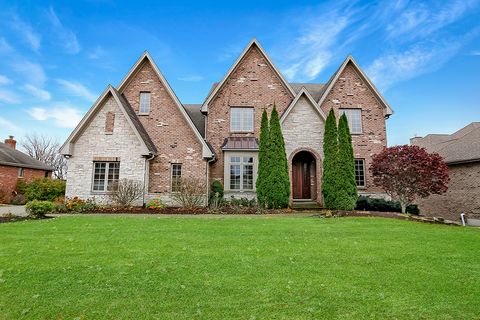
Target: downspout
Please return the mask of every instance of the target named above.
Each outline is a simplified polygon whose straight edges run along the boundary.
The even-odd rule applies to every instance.
[[[462,225],[465,227],[466,226],[465,213],[461,213],[460,218],[461,216]]]
[[[206,193],[207,197],[206,202],[206,206],[208,206],[208,204],[210,193],[209,176],[209,171],[210,163],[214,162],[216,160],[214,155],[211,156],[213,157],[207,160],[206,173]]]
[[[149,167],[146,165],[148,164],[150,160],[152,160],[155,156],[154,154],[150,154],[150,156],[146,157],[145,158],[144,178],[144,189],[142,202],[144,207],[145,205],[145,196],[148,191],[148,182],[150,181],[147,181],[147,171]]]

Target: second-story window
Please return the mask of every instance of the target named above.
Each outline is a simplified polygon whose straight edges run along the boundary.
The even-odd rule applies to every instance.
[[[149,114],[150,110],[150,105],[151,93],[149,92],[140,92],[140,99],[139,114],[145,114],[143,115]]]
[[[230,116],[231,132],[254,132],[253,121],[253,108],[246,107],[232,107],[230,110]]]
[[[361,134],[362,132],[362,116],[361,109],[339,109],[340,115],[345,114],[347,118],[351,134]]]

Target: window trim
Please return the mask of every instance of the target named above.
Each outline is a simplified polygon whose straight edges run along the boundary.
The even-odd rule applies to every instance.
[[[140,91],[139,94],[139,104],[138,115],[149,115],[151,111],[151,91]],[[148,112],[142,112],[141,108],[142,98],[141,98],[143,93],[144,94],[146,93],[150,94],[149,95],[148,103],[149,101],[148,108]]]
[[[230,192],[237,192],[242,193],[247,192],[256,192],[256,183],[258,171],[258,152],[252,152],[240,151],[236,152],[232,151],[225,151],[224,154],[224,185],[225,191]],[[244,157],[253,157],[252,170],[253,179],[252,184],[252,189],[244,189],[243,186],[244,181],[243,180],[244,176],[243,175],[244,169],[243,167],[246,163],[242,161]],[[234,163],[240,165],[240,189],[231,189],[231,181],[230,177],[231,167]],[[231,157],[240,157],[241,161],[239,162],[231,162]]]
[[[108,190],[108,171],[111,163],[117,163],[119,164],[118,181],[120,181],[120,161],[93,161],[92,164],[93,164],[92,169],[91,191],[94,194],[110,194],[114,192],[116,191],[114,190]],[[95,164],[98,163],[106,163],[105,172],[104,182],[104,186],[103,190],[94,190],[95,172]]]
[[[18,173],[17,177],[20,178],[24,178],[25,176],[25,171],[23,167],[19,167]]]
[[[230,106],[229,113],[230,119],[230,132],[233,133],[254,133],[255,129],[255,110],[253,106]],[[233,116],[232,109],[251,109],[252,111],[252,126],[251,130],[234,130],[232,126],[233,125],[232,116]],[[243,117],[242,117],[240,122],[240,126],[242,127]]]
[[[350,132],[351,135],[359,135],[363,134],[363,112],[362,108],[339,108],[339,118],[342,114],[342,111],[347,111],[352,110],[356,110],[360,111],[360,132],[353,132],[352,128],[352,124],[351,121],[348,121]],[[348,120],[348,115],[346,115],[347,117]]]
[[[173,193],[177,193],[181,191],[179,190],[174,190],[174,175],[173,177],[174,170],[174,166],[179,165],[180,167],[180,179],[182,179],[183,168],[183,164],[181,163],[171,163],[170,168],[170,184],[171,192]]]
[[[354,161],[354,165],[355,165],[354,169],[356,186],[359,189],[366,189],[367,187],[366,170],[366,160],[363,158],[355,158]],[[357,160],[362,161],[363,172],[363,176],[364,184],[362,185],[357,185],[357,181],[356,176],[357,176],[356,171],[357,164],[355,163]]]

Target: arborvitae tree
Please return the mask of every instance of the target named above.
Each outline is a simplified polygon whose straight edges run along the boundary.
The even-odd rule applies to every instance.
[[[335,201],[335,209],[342,210],[354,210],[357,199],[357,190],[355,180],[354,156],[353,153],[352,140],[346,115],[344,114],[339,118],[338,133],[338,151],[336,175],[336,185],[337,191]]]
[[[266,206],[266,195],[268,187],[266,184],[268,178],[269,170],[269,154],[268,150],[269,140],[269,131],[268,116],[266,111],[264,108],[262,115],[261,125],[260,132],[259,151],[259,155],[258,174],[256,182],[256,189],[257,199],[258,203],[262,206]]]
[[[290,184],[288,170],[288,164],[286,155],[285,146],[278,113],[274,104],[270,119],[270,123],[268,152],[270,155],[268,162],[268,177],[266,181],[267,190],[266,197],[266,204],[271,208],[285,208],[289,206]]]
[[[324,207],[330,209],[335,209],[335,200],[337,196],[336,177],[338,150],[338,135],[335,115],[333,109],[331,109],[326,119],[324,135],[323,148],[324,155],[323,166],[322,189],[324,200]]]

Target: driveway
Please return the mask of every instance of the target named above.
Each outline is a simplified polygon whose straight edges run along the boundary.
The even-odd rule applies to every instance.
[[[17,206],[9,205],[4,205],[6,206],[0,205],[0,216],[10,213],[15,215],[18,216],[26,216],[27,214],[25,210],[25,206],[21,206],[15,205]]]

